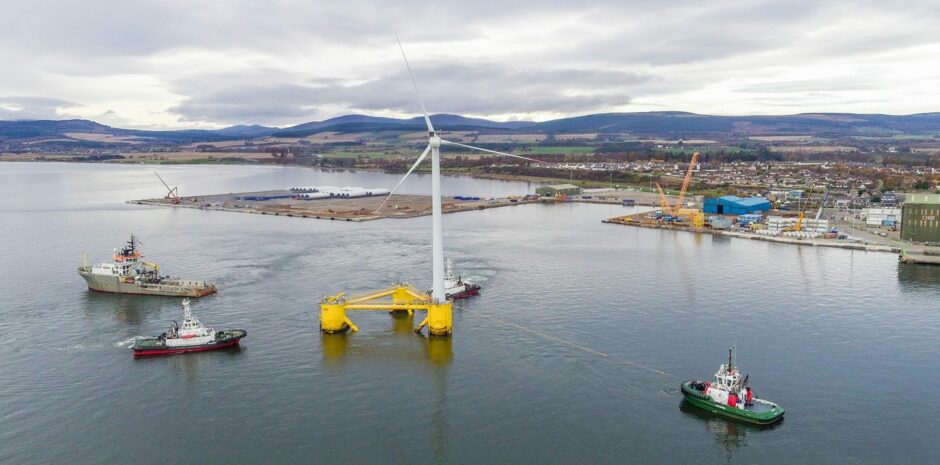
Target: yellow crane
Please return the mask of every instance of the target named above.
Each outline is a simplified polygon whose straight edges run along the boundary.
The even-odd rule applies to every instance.
[[[691,159],[678,196],[677,200],[673,209],[673,212],[677,214],[682,207],[685,195],[690,184],[692,175],[694,168],[698,161],[699,157],[699,152],[694,152]]]
[[[655,183],[659,194],[660,202],[661,209],[664,214],[669,212],[670,208],[669,208],[665,193],[659,183]]]
[[[170,188],[161,176],[154,170],[154,173],[165,187],[168,191],[164,198],[170,200],[174,205],[179,204],[181,200],[178,194],[178,187]]]
[[[807,207],[809,203],[809,194],[815,190],[815,183],[806,193],[806,199],[802,199],[802,204],[796,224],[791,228],[786,229],[792,231],[802,231],[803,223],[805,219],[805,212]]]

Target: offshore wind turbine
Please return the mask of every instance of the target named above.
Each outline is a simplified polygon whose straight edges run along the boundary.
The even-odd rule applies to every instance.
[[[430,152],[431,158],[432,202],[432,271],[433,275],[431,296],[433,303],[446,303],[446,297],[444,285],[444,261],[442,227],[442,211],[440,157],[440,146],[446,145],[536,162],[541,162],[540,160],[502,152],[467,145],[442,139],[434,128],[430,117],[422,100],[411,68],[397,32],[395,35],[413,86],[416,98],[421,108],[428,131],[429,142],[427,146],[416,161],[392,190],[376,211],[380,210],[402,184],[407,177],[423,162]]]

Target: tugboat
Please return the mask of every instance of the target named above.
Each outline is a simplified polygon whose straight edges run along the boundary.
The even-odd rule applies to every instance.
[[[748,381],[749,375],[742,379],[739,369],[733,364],[734,350],[733,346],[729,351],[728,363],[722,365],[715,374],[717,380],[713,382],[695,380],[682,383],[681,390],[687,402],[705,410],[737,420],[755,424],[766,425],[774,423],[782,419],[785,412],[783,408],[774,403],[757,398],[749,386]]]
[[[479,294],[481,287],[477,285],[463,281],[461,277],[455,277],[452,268],[452,261],[448,258],[444,280],[445,292],[446,298],[454,300],[465,299]]]
[[[132,348],[135,356],[160,355],[167,355],[220,349],[238,345],[241,338],[247,335],[246,330],[236,329],[230,329],[218,331],[203,326],[196,317],[191,314],[189,299],[182,300],[183,320],[180,326],[175,320],[169,330],[157,337],[142,339],[137,341]]]
[[[161,275],[159,265],[143,261],[143,257],[139,249],[140,243],[133,234],[122,250],[114,249],[113,262],[89,266],[83,254],[83,265],[77,271],[85,280],[90,290],[101,292],[186,297],[200,297],[218,292],[214,284],[202,281],[193,281]]]

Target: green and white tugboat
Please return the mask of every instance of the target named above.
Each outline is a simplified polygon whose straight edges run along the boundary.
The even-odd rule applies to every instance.
[[[782,419],[785,412],[779,405],[756,397],[748,384],[748,376],[741,377],[741,373],[734,364],[734,347],[729,349],[728,364],[723,364],[715,375],[717,379],[713,382],[695,380],[683,382],[681,386],[681,390],[687,402],[705,410],[737,420],[755,424],[765,425],[774,423]]]

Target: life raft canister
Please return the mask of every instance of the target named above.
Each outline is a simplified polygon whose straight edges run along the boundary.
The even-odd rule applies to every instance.
[[[733,394],[729,394],[728,399],[728,405],[732,407],[736,407],[737,403],[738,400],[737,395],[732,393]]]

